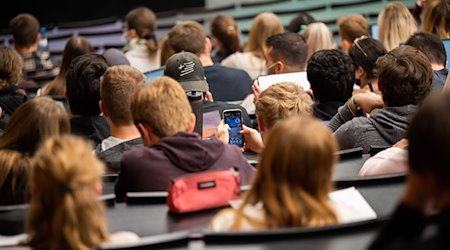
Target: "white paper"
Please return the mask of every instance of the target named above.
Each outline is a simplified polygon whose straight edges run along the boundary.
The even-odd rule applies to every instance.
[[[291,82],[298,85],[304,89],[305,91],[310,89],[310,84],[308,80],[307,81],[307,76],[306,72],[292,72],[294,73],[273,74],[269,75],[261,76],[258,77],[258,83],[262,91],[274,84],[282,82]]]
[[[12,246],[16,246],[18,245],[20,241],[25,240],[27,236],[24,232],[23,234],[14,235],[10,236],[0,235],[0,247]]]
[[[361,194],[355,187],[350,187],[343,189],[334,191],[329,194],[331,200],[335,206],[338,216],[339,222],[344,223],[374,219],[378,217],[375,212],[369,204]]]

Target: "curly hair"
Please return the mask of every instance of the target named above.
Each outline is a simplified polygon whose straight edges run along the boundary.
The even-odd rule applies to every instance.
[[[329,50],[321,50],[313,53],[308,61],[307,68],[307,78],[311,85],[315,99],[324,102],[334,101],[345,102],[351,97],[355,80],[355,68],[350,57],[346,55],[341,51],[336,49]]]

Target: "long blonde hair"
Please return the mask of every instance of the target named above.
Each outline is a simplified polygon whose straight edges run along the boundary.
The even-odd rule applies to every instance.
[[[245,50],[248,52],[252,52],[255,56],[259,58],[264,59],[264,52],[266,40],[269,37],[276,34],[284,32],[284,28],[279,18],[276,14],[268,12],[264,12],[257,15],[254,19],[251,26],[247,45]]]
[[[436,34],[440,39],[445,39],[450,38],[450,0],[429,0],[425,6],[423,11],[422,24],[422,31]]]
[[[389,51],[397,47],[408,39],[410,35],[417,31],[417,26],[416,22],[414,18],[408,9],[403,3],[399,2],[389,2],[379,14],[378,18],[379,32],[378,36],[378,40],[382,42],[386,49]]]
[[[250,223],[259,228],[270,228],[304,226],[315,226],[336,223],[337,217],[328,196],[332,186],[332,177],[333,167],[337,159],[335,153],[337,149],[337,144],[330,129],[314,118],[305,118],[293,117],[276,124],[266,145],[258,171],[250,189],[246,194],[237,212],[233,229],[239,229],[243,218],[248,219]],[[246,217],[243,212],[245,204],[254,204],[262,202],[265,218],[264,222],[258,222]]]
[[[313,53],[319,50],[326,49],[335,49],[336,45],[333,39],[333,35],[331,31],[324,23],[320,22],[316,22],[308,25],[304,33],[307,42],[308,48],[308,52],[307,61]]]
[[[104,207],[98,199],[98,193],[101,183],[101,176],[105,166],[92,154],[93,148],[88,142],[81,138],[71,135],[66,135],[61,137],[53,137],[48,139],[37,152],[33,160],[33,166],[31,182],[33,192],[27,222],[28,244],[34,249],[92,249],[102,242],[108,240],[109,236],[104,216]]]

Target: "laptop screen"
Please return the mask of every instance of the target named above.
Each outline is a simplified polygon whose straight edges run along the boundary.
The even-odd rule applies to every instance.
[[[442,41],[444,45],[446,51],[447,59],[447,68],[450,69],[450,62],[449,64],[450,60],[450,39],[443,39]]]
[[[164,75],[164,68],[162,67],[160,68],[146,72],[144,74],[146,78],[146,82],[149,82],[154,79],[158,77],[160,77]]]

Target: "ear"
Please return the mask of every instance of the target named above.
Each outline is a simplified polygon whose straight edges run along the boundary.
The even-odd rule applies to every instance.
[[[355,78],[360,80],[365,72],[363,68],[361,66],[357,66],[359,67],[355,70]]]
[[[145,125],[141,123],[138,123],[136,126],[139,131],[141,135],[141,137],[143,141],[144,146],[148,147],[149,146],[151,145],[150,138],[151,129],[150,127]]]
[[[193,132],[195,128],[196,118],[194,114],[192,112],[191,114],[191,120],[189,122],[188,132],[191,133]]]
[[[136,30],[133,28],[129,29],[128,28],[126,32],[129,39],[137,38],[138,36]]]
[[[104,107],[102,100],[100,100],[99,103],[99,107],[103,115],[103,116],[107,117],[108,115]]]
[[[286,65],[281,61],[277,61],[276,64],[275,68],[276,74],[286,73],[285,72]]]
[[[211,41],[207,36],[205,39],[205,49],[204,53],[210,54],[211,50],[212,50],[212,46]]]

